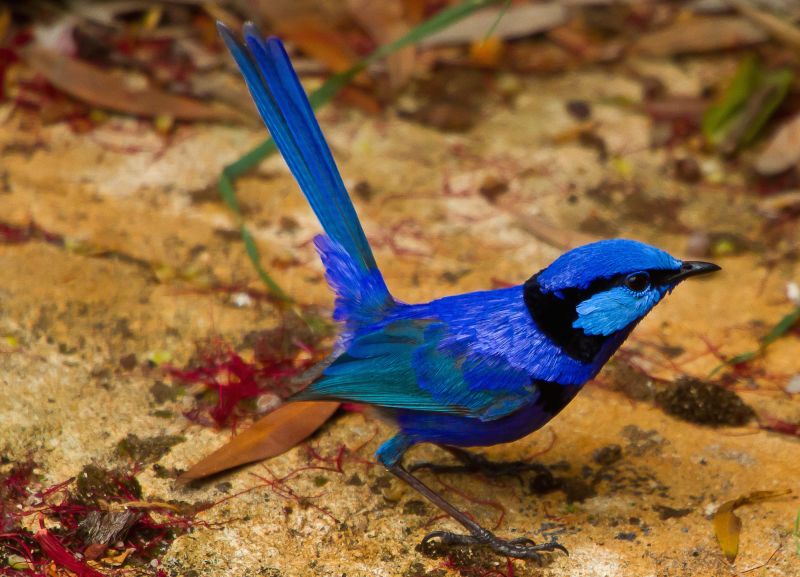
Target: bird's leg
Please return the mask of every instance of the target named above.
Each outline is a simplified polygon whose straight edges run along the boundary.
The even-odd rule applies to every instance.
[[[552,478],[552,474],[548,468],[542,464],[523,461],[493,462],[480,454],[471,452],[458,447],[446,445],[439,445],[463,464],[459,465],[444,465],[428,462],[418,463],[410,467],[411,471],[426,469],[436,473],[449,473],[478,472],[490,477],[509,476],[517,476],[525,472],[534,472],[538,475]]]
[[[404,481],[466,528],[469,534],[458,534],[445,531],[435,531],[427,534],[422,541],[422,545],[433,539],[439,539],[442,544],[455,546],[475,544],[489,545],[496,553],[510,557],[524,559],[538,559],[541,552],[551,552],[559,549],[568,555],[567,549],[555,541],[536,545],[532,540],[525,538],[510,540],[501,539],[471,519],[462,511],[457,508],[410,473],[399,464],[387,468],[393,474]]]

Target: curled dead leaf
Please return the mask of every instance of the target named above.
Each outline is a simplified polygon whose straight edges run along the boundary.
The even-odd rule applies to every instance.
[[[735,561],[739,547],[739,539],[742,525],[741,520],[734,512],[739,507],[777,498],[790,494],[792,490],[774,490],[772,491],[756,491],[724,503],[719,507],[713,518],[713,524],[716,538],[727,560],[732,563]]]
[[[237,120],[241,118],[238,112],[224,106],[214,106],[189,98],[171,94],[152,87],[134,88],[128,85],[123,79],[89,63],[63,55],[37,45],[33,45],[25,48],[21,53],[25,61],[37,72],[43,76],[54,86],[77,99],[97,107],[150,118],[168,116],[176,119],[193,121],[210,120]]]
[[[728,4],[736,8],[742,15],[746,17],[769,33],[775,39],[793,48],[800,49],[800,30],[789,21],[764,10],[760,10],[745,0],[727,0]]]
[[[259,420],[246,430],[234,437],[227,443],[194,465],[177,479],[179,484],[185,484],[240,465],[277,456],[287,451],[308,437],[330,418],[340,405],[336,402],[314,401],[291,403],[282,406]]]
[[[667,56],[677,54],[706,52],[745,46],[764,41],[769,37],[764,30],[745,18],[723,16],[725,17],[699,17],[684,21],[677,22],[663,29],[642,36],[633,46],[635,52],[651,56]]]
[[[770,196],[759,201],[757,205],[757,209],[760,214],[771,218],[775,218],[779,216],[781,212],[794,210],[800,207],[800,190],[790,190]]]
[[[781,173],[797,165],[800,160],[800,115],[796,115],[784,123],[775,133],[764,150],[760,153],[755,162],[755,168],[758,173],[767,176]]]
[[[523,4],[507,6],[505,4],[482,9],[435,33],[420,42],[420,46],[427,47],[466,44],[485,39],[487,34],[504,40],[522,38],[552,29],[565,23],[569,15],[568,8],[557,2],[547,2],[540,4]]]
[[[354,18],[362,25],[376,44],[381,45],[395,40],[408,33],[409,27],[403,18],[403,5],[398,2],[374,2],[370,0],[348,0],[347,5]],[[387,64],[391,87],[396,90],[406,84],[412,76],[414,71],[416,50],[413,46],[409,46],[390,55],[387,59]]]

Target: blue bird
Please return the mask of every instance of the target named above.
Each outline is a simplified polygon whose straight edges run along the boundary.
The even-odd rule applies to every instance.
[[[646,314],[683,280],[720,269],[713,263],[679,260],[652,246],[632,240],[603,240],[571,250],[519,286],[445,297],[425,304],[407,304],[394,299],[388,290],[332,156],[306,96],[279,38],[263,38],[251,23],[244,27],[244,44],[237,41],[230,30],[219,23],[219,31],[241,71],[262,118],[326,234],[315,237],[315,245],[325,268],[327,281],[336,295],[334,317],[342,327],[331,361],[318,378],[291,400],[334,400],[368,404],[396,423],[400,431],[378,448],[377,457],[385,467],[459,522],[469,533],[464,535],[441,531],[428,534],[423,541],[435,538],[448,545],[486,544],[499,554],[520,558],[536,558],[541,551],[566,550],[556,542],[536,544],[526,538],[505,541],[485,529],[414,476],[400,462],[406,450],[419,443],[436,443],[464,460],[470,459],[461,447],[486,446],[514,441],[542,427],[571,401],[587,381],[593,378]]]

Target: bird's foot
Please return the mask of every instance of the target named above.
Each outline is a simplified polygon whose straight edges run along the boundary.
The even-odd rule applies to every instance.
[[[488,459],[482,455],[453,447],[443,447],[460,461],[462,465],[445,465],[429,462],[418,463],[409,467],[412,472],[423,469],[436,473],[455,473],[476,472],[481,473],[489,477],[518,476],[527,472],[533,472],[539,475],[545,475],[552,477],[550,470],[542,464],[523,461],[494,462]]]
[[[475,534],[458,534],[445,531],[435,531],[427,534],[420,543],[424,545],[433,539],[438,539],[442,545],[449,546],[484,545],[489,547],[498,554],[520,559],[541,559],[541,553],[559,550],[569,555],[567,549],[559,543],[553,541],[536,545],[531,539],[524,537],[511,540],[503,540],[487,530],[483,529]]]

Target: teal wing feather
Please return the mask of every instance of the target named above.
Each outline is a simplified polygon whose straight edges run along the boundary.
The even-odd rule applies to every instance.
[[[321,377],[296,397],[297,400],[335,399],[368,404],[386,408],[469,415],[484,420],[493,420],[513,412],[534,398],[536,391],[526,373],[512,366],[500,356],[490,357],[471,351],[467,345],[451,344],[443,346],[447,330],[446,324],[435,319],[396,320],[380,328],[354,338],[347,350],[326,369]]]

